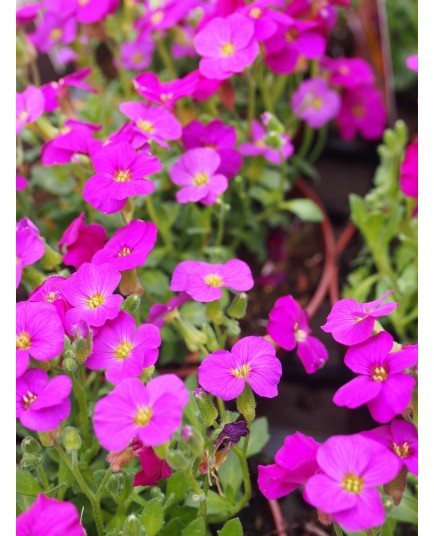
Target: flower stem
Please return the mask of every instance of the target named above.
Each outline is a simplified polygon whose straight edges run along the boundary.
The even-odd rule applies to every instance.
[[[112,470],[109,466],[96,492],[96,496],[99,500],[100,499],[102,494],[109,479],[112,473]]]
[[[37,468],[37,472],[42,485],[45,491],[47,491],[49,487],[49,483],[41,464]]]
[[[222,199],[220,205],[219,210],[217,216],[217,220],[218,224],[215,243],[215,247],[219,247],[222,243],[224,230],[224,226],[225,208],[223,200]]]
[[[168,249],[171,251],[173,250],[173,246],[171,238],[170,233],[164,226],[160,224],[159,219],[154,206],[151,196],[147,194],[146,199],[146,205],[149,215],[161,234],[163,241]]]
[[[164,65],[169,72],[172,78],[175,79],[177,78],[177,73],[171,56],[167,49],[164,41],[164,37],[158,35],[155,40],[157,45],[157,49],[160,56],[162,60]]]
[[[86,446],[90,446],[89,423],[87,401],[86,393],[84,389],[84,371],[82,366],[78,368],[79,373],[79,377],[78,381],[73,376],[72,378],[74,391],[77,401],[79,408],[79,412],[81,428],[83,433],[83,438]]]
[[[333,523],[333,526],[336,536],[343,536],[343,533],[340,527],[340,526],[335,523]]]

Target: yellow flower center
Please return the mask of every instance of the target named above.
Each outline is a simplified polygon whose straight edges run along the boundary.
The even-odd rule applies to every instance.
[[[131,181],[131,172],[128,170],[120,170],[116,172],[114,178],[116,182],[127,182]]]
[[[221,51],[222,55],[226,57],[231,56],[234,54],[235,50],[233,43],[226,43],[221,46]]]
[[[49,36],[51,40],[57,40],[61,38],[63,34],[63,31],[57,27],[50,32]]]
[[[25,331],[24,331],[17,335],[16,338],[16,348],[19,349],[26,350],[30,347],[31,343],[31,339],[29,333]]]
[[[237,378],[243,378],[247,377],[250,373],[251,372],[251,368],[249,363],[247,363],[238,368],[232,369],[231,371],[232,375],[236,377]]]
[[[151,16],[151,20],[152,24],[156,25],[160,23],[164,17],[164,12],[162,11],[158,11]]]
[[[18,115],[18,119],[21,121],[25,121],[28,118],[29,114],[30,113],[26,110],[24,110]]]
[[[258,139],[254,141],[254,144],[258,147],[262,148],[266,147],[266,145],[263,139]]]
[[[249,15],[251,18],[258,19],[260,18],[262,14],[262,10],[260,8],[256,7],[252,7],[249,13]]]
[[[347,66],[343,65],[344,66],[339,67],[338,71],[341,75],[345,75],[345,76],[350,74],[350,70]]]
[[[152,411],[151,407],[147,406],[143,407],[137,407],[137,411],[134,417],[134,422],[136,426],[143,427],[147,425],[148,424],[152,417]]]
[[[173,98],[173,93],[162,93],[164,94],[160,94],[160,98],[162,101],[163,102],[167,102]]]
[[[395,443],[393,443],[392,447],[395,454],[402,458],[407,458],[410,454],[410,450],[409,446],[407,442],[402,443],[404,444],[399,445]]]
[[[69,127],[65,127],[65,126],[60,129],[60,133],[63,135],[67,134],[73,130]]]
[[[315,110],[320,110],[323,106],[324,103],[322,99],[318,97],[314,97],[313,101],[312,102],[312,108]]]
[[[117,256],[120,257],[124,257],[131,254],[131,249],[127,247],[123,247],[121,251],[119,252]]]
[[[57,300],[57,292],[51,291],[51,293],[50,291],[46,297],[45,296],[45,301],[51,303]]]
[[[116,349],[114,352],[116,359],[120,360],[121,361],[125,360],[130,354],[132,349],[133,349],[133,345],[129,342],[125,341],[127,342],[122,342]]]
[[[364,117],[365,113],[365,108],[361,105],[356,105],[352,107],[352,113],[355,118],[360,118]]]
[[[207,184],[209,180],[209,176],[207,173],[201,172],[195,176],[193,180],[193,184],[196,186],[201,186]]]
[[[143,59],[143,54],[139,53],[141,52],[135,52],[137,53],[133,54],[132,59],[133,63],[137,63],[136,64],[140,63]]]
[[[375,367],[373,371],[372,378],[375,381],[383,382],[387,380],[388,376],[388,374],[384,367]]]
[[[154,128],[153,124],[149,121],[145,120],[139,120],[137,124],[140,129],[144,132],[151,134],[154,132]]]
[[[223,280],[222,277],[217,274],[208,274],[204,279],[205,283],[210,286],[215,287],[219,287],[223,284]]]
[[[87,5],[87,3],[91,0],[78,0],[78,4],[81,6],[83,6]]]
[[[342,483],[342,487],[347,491],[351,493],[354,493],[359,494],[362,492],[363,488],[363,479],[353,474],[347,474],[344,479]]]
[[[104,303],[105,299],[105,297],[101,294],[94,294],[94,295],[88,298],[87,299],[87,304],[90,309],[95,309],[97,308]]]
[[[306,341],[307,336],[307,332],[303,330],[299,329],[295,329],[295,339],[298,343],[302,343]]]
[[[27,393],[27,397],[25,394],[23,397],[24,406],[25,410],[29,410],[32,404],[36,401],[38,397],[30,392],[29,390]]]
[[[297,28],[295,27],[291,27],[293,28],[288,29],[284,36],[286,41],[290,43],[294,42],[299,36],[299,32]]]

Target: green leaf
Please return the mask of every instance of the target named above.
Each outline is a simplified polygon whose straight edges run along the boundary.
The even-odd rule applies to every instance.
[[[158,296],[162,296],[169,291],[169,283],[168,276],[159,270],[150,269],[139,272],[140,280],[144,288],[149,294]]]
[[[260,417],[254,421],[251,425],[250,430],[250,437],[247,452],[247,457],[252,456],[261,452],[264,447],[270,439],[268,428],[268,422],[266,417]],[[240,448],[242,449],[244,444],[245,438],[240,441]]]
[[[230,512],[231,508],[233,505],[225,498],[210,490],[207,495],[207,511],[209,515],[218,514],[224,515]]]
[[[218,473],[220,482],[226,497],[229,501],[234,502],[237,496],[240,491],[243,480],[242,472],[239,461],[235,454],[231,451],[226,461]]]
[[[196,519],[189,524],[182,532],[182,536],[206,536],[206,527],[204,518],[200,518]]]
[[[184,526],[180,520],[176,518],[169,521],[160,532],[160,536],[181,536]]]
[[[156,536],[164,525],[164,512],[162,506],[157,499],[152,499],[148,501],[142,512],[139,518],[146,532],[146,536]]]
[[[312,200],[308,199],[294,199],[288,201],[282,202],[279,206],[280,210],[285,210],[293,213],[297,216],[304,221],[315,222],[321,222],[323,218],[323,214],[321,210]]]
[[[179,473],[175,473],[170,476],[166,481],[167,482],[166,493],[167,496],[173,493],[175,498],[173,499],[174,503],[179,502],[185,498],[188,490],[189,489],[189,485],[185,479],[184,475],[180,471]]]
[[[219,530],[218,532],[218,536],[243,536],[243,529],[240,520],[237,518],[227,521],[220,532]]]
[[[409,523],[416,525],[418,524],[418,502],[417,498],[412,495],[408,488],[405,489],[401,503],[396,507],[392,511],[390,515],[393,518],[398,521]]]
[[[16,493],[25,496],[36,497],[42,490],[37,481],[28,473],[24,471],[17,467],[16,472]]]
[[[381,536],[394,536],[395,534],[396,520],[389,516],[386,520],[386,521],[381,528],[380,535]]]

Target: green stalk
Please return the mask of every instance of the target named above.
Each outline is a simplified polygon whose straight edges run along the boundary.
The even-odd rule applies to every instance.
[[[83,438],[86,446],[90,446],[89,423],[88,410],[86,393],[83,387],[84,383],[80,377],[78,381],[73,377],[72,377],[74,392],[79,408],[79,414],[81,427],[83,434]],[[84,376],[83,368],[81,365],[78,370],[79,370],[79,376],[82,375]]]
[[[170,234],[159,222],[159,219],[154,207],[153,202],[150,195],[147,195],[145,199],[146,199],[146,205],[149,215],[156,226],[157,226],[158,230],[162,237],[163,241],[168,249],[171,251],[173,250],[173,245]]]
[[[249,97],[248,106],[248,120],[249,132],[253,131],[252,130],[252,124],[255,117],[256,109],[256,84],[255,79],[253,75],[253,71],[248,72]]]
[[[39,465],[37,468],[37,472],[42,485],[44,490],[47,491],[49,487],[49,483],[44,471],[42,465]]]
[[[96,496],[99,500],[100,499],[107,483],[112,473],[112,469],[109,466],[96,492]]]
[[[335,523],[333,523],[333,526],[336,536],[344,536],[342,531],[340,527],[340,526]]]
[[[177,74],[176,69],[171,56],[167,49],[165,44],[164,39],[161,35],[158,35],[155,40],[157,45],[157,49],[160,56],[162,60],[164,65],[169,72],[172,78],[175,79],[177,78]]]
[[[218,224],[215,242],[215,247],[217,247],[221,246],[223,238],[224,230],[224,226],[225,208],[223,200],[222,199],[220,205],[219,210],[217,216],[217,224]]]

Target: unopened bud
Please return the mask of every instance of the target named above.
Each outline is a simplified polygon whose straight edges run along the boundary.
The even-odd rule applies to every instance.
[[[43,240],[45,247],[45,252],[41,260],[41,264],[45,270],[52,270],[58,266],[62,263],[62,255],[47,244],[44,238],[41,240]]]
[[[216,337],[215,333],[211,327],[208,323],[204,323],[202,326],[202,331],[205,335],[207,339],[206,345],[208,349],[212,352],[215,351],[219,349],[219,344]]]
[[[247,308],[248,298],[246,293],[242,292],[242,293],[236,295],[227,310],[228,315],[232,318],[239,319],[244,318]]]
[[[90,341],[81,337],[74,341],[73,348],[74,348],[76,361],[80,364],[85,363],[92,351],[92,340],[90,337]]]
[[[236,336],[240,335],[241,331],[241,329],[238,321],[234,319],[227,318],[225,321],[226,329],[228,335],[231,336]]]
[[[272,149],[277,150],[282,149],[284,145],[284,141],[280,134],[276,132],[271,132],[264,137],[264,142],[266,145]]]
[[[384,141],[388,147],[392,149],[396,149],[397,144],[397,140],[396,135],[394,131],[390,129],[387,129],[384,133]]]
[[[41,446],[39,442],[34,438],[31,436],[27,436],[22,440],[21,444],[21,448],[24,454],[32,454],[39,453],[41,450]]]
[[[144,295],[144,290],[138,277],[136,269],[131,270],[126,270],[122,272],[122,275],[119,289],[122,295],[126,296],[133,295]]]
[[[63,361],[62,365],[64,370],[69,373],[72,373],[76,371],[78,366],[77,361],[72,357],[66,357]]]
[[[141,379],[144,383],[148,383],[150,381],[155,370],[155,366],[152,366],[145,368],[142,370],[142,374],[140,376],[140,381]]]
[[[223,310],[221,305],[220,300],[215,300],[217,301],[207,302],[205,314],[206,318],[214,322],[218,325],[222,324],[224,320]]]
[[[120,494],[124,491],[125,487],[125,477],[124,473],[120,472],[111,475],[107,483],[107,490],[112,493],[115,494]]]
[[[181,470],[185,469],[189,466],[190,462],[187,458],[182,452],[178,450],[178,451],[171,450],[168,454],[167,461],[170,466],[171,467],[176,470]]]
[[[279,134],[283,134],[284,132],[284,127],[282,123],[280,122],[276,116],[268,112],[263,112],[265,113],[261,114],[261,119],[264,125],[265,125],[268,132],[276,132]]]
[[[193,352],[198,351],[200,346],[206,343],[207,339],[205,335],[200,331],[190,322],[180,317],[173,320],[173,324],[176,328],[183,338],[186,345],[189,350]]]
[[[213,402],[210,396],[204,391],[200,387],[194,391],[195,400],[203,421],[206,427],[210,427],[216,419],[218,415],[218,411]]]
[[[140,296],[136,294],[131,294],[124,300],[121,306],[121,308],[131,315],[135,313],[140,305],[140,300],[141,302]]]
[[[39,432],[38,435],[39,439],[41,443],[44,447],[51,447],[53,446],[55,441],[59,438],[61,430],[60,431],[60,426],[53,430],[46,432]]]
[[[81,438],[77,429],[73,427],[66,427],[63,433],[63,442],[66,452],[78,451],[81,446]]]
[[[395,126],[395,131],[401,145],[406,145],[408,137],[408,130],[406,125],[405,122],[400,119],[396,121]]]
[[[243,392],[237,397],[236,401],[237,409],[244,417],[248,423],[252,422],[255,418],[255,412],[256,404],[252,389],[251,389],[250,385],[246,383]]]
[[[41,452],[29,455],[25,455],[20,462],[20,467],[24,470],[29,472],[34,470],[43,463],[44,458],[44,454]]]
[[[131,513],[126,519],[123,526],[122,532],[122,536],[145,536],[145,531],[140,522],[137,516]]]

